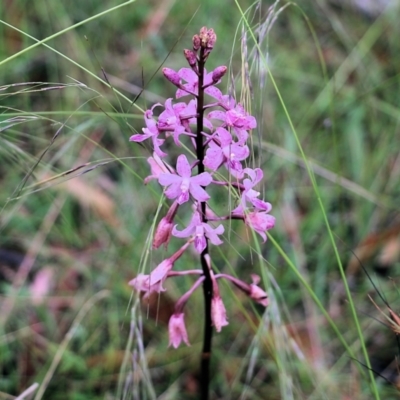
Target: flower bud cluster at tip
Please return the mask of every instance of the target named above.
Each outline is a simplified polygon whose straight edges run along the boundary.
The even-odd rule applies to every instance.
[[[232,219],[242,220],[246,225],[257,233],[266,241],[266,231],[274,226],[275,218],[268,213],[272,210],[271,204],[260,198],[260,192],[254,188],[263,180],[263,171],[259,168],[252,169],[245,166],[245,160],[251,155],[247,143],[251,130],[257,127],[256,119],[247,113],[243,106],[231,97],[222,93],[216,86],[227,72],[227,66],[220,66],[208,73],[203,66],[216,41],[216,35],[213,29],[202,27],[199,34],[193,36],[193,50],[185,50],[184,55],[190,67],[177,70],[163,67],[163,73],[166,79],[177,87],[175,99],[192,96],[187,102],[173,102],[172,98],[167,99],[164,105],[157,103],[144,113],[145,125],[143,133],[132,135],[130,140],[134,142],[151,141],[153,149],[153,156],[147,159],[152,173],[144,179],[144,184],[156,179],[163,188],[166,198],[173,201],[167,213],[157,225],[153,239],[153,248],[167,247],[172,237],[186,239],[186,243],[175,253],[163,261],[148,275],[140,274],[128,283],[136,290],[146,297],[153,293],[165,291],[163,284],[167,278],[187,274],[197,275],[197,280],[190,290],[178,301],[169,325],[170,345],[176,348],[182,342],[190,345],[185,327],[183,308],[192,293],[204,281],[204,275],[198,276],[200,270],[173,271],[174,264],[192,243],[197,254],[202,254],[209,244],[217,246],[223,243],[221,237],[224,232],[224,224],[212,225],[212,221],[222,221]],[[215,275],[212,270],[210,257],[206,253],[206,260],[213,284],[213,296],[211,306],[211,316],[214,327],[219,332],[228,322],[225,308],[218,287],[217,280],[222,278],[230,281],[252,299],[265,307],[268,305],[268,297],[265,291],[258,286],[260,278],[254,274],[250,284],[226,274]],[[202,111],[204,132],[201,132],[205,159],[190,161],[184,153],[177,156],[176,169],[169,165],[165,160],[168,154],[164,143],[170,140],[178,148],[182,147],[181,140],[185,140],[187,146],[193,145],[195,154],[199,142],[195,140],[198,134],[196,130],[198,114],[197,103],[200,90],[210,97],[212,101],[203,105]],[[237,206],[225,216],[217,217],[212,211],[209,204],[212,199],[206,188],[211,185],[227,186],[230,182],[235,182],[231,187],[237,191],[239,200]],[[190,223],[182,229],[174,221],[180,206],[190,201],[194,203]],[[198,174],[194,174],[193,168],[201,162],[207,170]],[[216,178],[221,175],[221,169],[225,169],[230,176],[228,180],[220,180]],[[199,89],[199,66],[203,74],[202,87]],[[156,107],[163,107],[157,118],[153,117]]]
[[[213,29],[209,29],[206,27],[202,27],[200,30],[199,36],[200,42],[200,46],[206,48],[204,49],[212,50],[215,44],[217,37]],[[193,40],[193,44],[194,42],[196,40]]]

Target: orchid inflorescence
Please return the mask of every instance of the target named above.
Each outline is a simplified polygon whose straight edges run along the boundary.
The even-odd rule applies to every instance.
[[[165,291],[163,284],[167,278],[183,275],[195,275],[197,279],[189,291],[177,301],[174,312],[169,322],[170,345],[177,348],[182,341],[189,345],[188,337],[185,326],[183,309],[191,294],[201,285],[209,282],[211,322],[218,333],[227,323],[226,311],[220,295],[217,280],[222,278],[228,280],[258,303],[266,307],[268,303],[267,293],[257,285],[261,279],[256,275],[252,275],[252,284],[226,274],[218,274],[213,271],[208,248],[209,242],[217,247],[222,244],[221,236],[224,232],[224,227],[221,223],[216,227],[212,225],[225,220],[243,220],[245,224],[259,234],[266,241],[266,231],[274,226],[275,218],[269,214],[272,205],[259,198],[260,193],[253,188],[264,178],[261,168],[251,168],[242,166],[251,153],[246,143],[250,131],[257,127],[256,119],[247,113],[241,104],[235,102],[232,96],[223,94],[216,86],[228,69],[221,65],[208,74],[204,67],[206,61],[216,41],[214,30],[204,27],[193,38],[193,50],[183,50],[190,68],[182,68],[177,72],[168,68],[163,69],[164,76],[177,87],[176,99],[192,95],[191,101],[174,103],[172,98],[166,100],[163,110],[156,119],[153,115],[155,108],[163,105],[156,104],[144,114],[146,126],[141,134],[132,135],[130,140],[138,143],[151,138],[154,151],[153,156],[147,159],[152,172],[144,181],[158,180],[159,184],[165,188],[164,195],[173,202],[165,216],[160,220],[154,234],[153,247],[167,246],[172,236],[179,238],[188,238],[185,244],[175,253],[163,261],[148,275],[140,274],[128,283],[147,297],[152,293]],[[237,192],[238,205],[225,216],[218,216],[210,209],[210,194],[205,190],[209,185],[228,186]],[[172,138],[175,145],[182,148],[181,139],[185,139],[194,149],[197,158],[191,162],[184,153],[177,157],[176,170],[163,160],[168,154],[161,149],[167,139]],[[173,271],[174,264],[192,243],[200,257],[202,269]],[[190,200],[193,204],[193,213],[189,225],[181,231],[173,221],[180,206]],[[223,180],[220,168],[226,169],[230,179]],[[212,98],[212,102],[205,103],[205,94]],[[197,174],[193,173],[197,166]]]

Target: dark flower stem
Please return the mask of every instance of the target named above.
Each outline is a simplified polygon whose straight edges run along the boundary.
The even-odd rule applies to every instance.
[[[208,264],[205,257],[208,253],[208,241],[206,237],[206,246],[200,256],[202,269],[205,279],[203,283],[203,287],[205,306],[205,316],[204,335],[203,348],[201,356],[201,373],[200,382],[201,400],[208,400],[209,396],[209,385],[210,367],[212,336],[211,303],[213,293],[211,276]],[[204,103],[204,90],[203,86],[204,78],[204,65],[205,63],[204,48],[201,48],[200,51],[198,65],[198,85],[197,108],[197,125],[196,146],[198,165],[198,174],[204,173],[204,146],[202,133],[203,129]],[[206,203],[201,201],[200,210],[202,222],[207,222],[206,215]]]

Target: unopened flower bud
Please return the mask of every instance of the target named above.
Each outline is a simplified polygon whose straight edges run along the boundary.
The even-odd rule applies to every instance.
[[[201,42],[201,46],[204,47],[205,47],[206,44],[208,39],[208,28],[205,26],[200,29],[200,31],[199,35]]]
[[[189,64],[191,68],[195,70],[196,68],[197,58],[195,53],[191,50],[185,49],[184,51],[184,55]]]
[[[163,68],[162,72],[167,79],[176,86],[179,86],[181,80],[177,72],[169,68]]]
[[[225,74],[227,70],[227,67],[225,66],[219,66],[213,71],[212,75],[212,79],[213,83],[216,83],[220,81],[220,80]]]
[[[173,221],[179,206],[179,204],[175,201],[170,208],[166,216],[161,219],[155,231],[152,247],[158,249],[163,243],[167,249],[167,247],[171,237],[173,226]]]
[[[186,329],[184,321],[184,313],[176,313],[171,316],[169,323],[169,346],[173,346],[176,349],[180,345],[182,341],[187,345],[190,346]]]
[[[158,225],[154,236],[153,243],[153,248],[159,248],[164,243],[166,248],[170,240],[171,234],[173,227],[173,223],[169,222],[165,217],[160,220],[160,221]]]
[[[216,41],[217,37],[213,29],[208,29],[207,27],[201,27],[200,32],[199,36],[201,41],[201,46],[209,50],[213,48]]]
[[[212,28],[208,32],[208,39],[207,46],[210,50],[211,49],[213,48],[215,44],[217,39],[217,36]]]
[[[192,40],[193,46],[193,51],[196,52],[198,51],[201,45],[201,40],[199,36],[199,35],[195,34],[197,35],[194,35]]]
[[[222,301],[221,297],[218,295],[216,296],[214,295],[211,302],[211,316],[212,322],[217,332],[220,332],[222,327],[228,325],[228,323],[226,315],[226,310]]]
[[[267,308],[269,301],[268,296],[266,292],[257,285],[260,281],[260,277],[254,274],[251,274],[252,279],[253,283],[249,285],[250,287],[250,291],[249,295],[253,300]]]

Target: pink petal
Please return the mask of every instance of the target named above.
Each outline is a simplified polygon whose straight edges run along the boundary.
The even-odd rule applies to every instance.
[[[196,99],[192,99],[187,105],[185,109],[180,113],[180,115],[182,118],[195,116],[197,112],[197,103]]]
[[[264,243],[266,240],[266,236],[265,231],[266,231],[274,227],[275,223],[275,218],[264,211],[260,212],[252,212],[248,213],[245,217],[245,222],[253,229],[262,236]]]
[[[149,281],[150,285],[153,285],[159,282],[161,282],[165,280],[169,271],[171,270],[173,266],[172,262],[168,259],[167,259],[163,261],[150,273],[149,277]]]
[[[190,346],[186,329],[184,321],[184,313],[177,313],[172,315],[170,319],[168,328],[169,332],[169,346],[176,348],[180,345],[182,341],[187,345]]]
[[[225,121],[226,116],[224,115],[227,113],[220,111],[212,111],[208,114],[208,118],[213,119],[218,119],[224,121]]]
[[[194,183],[191,183],[190,188],[190,192],[195,199],[200,202],[205,202],[209,200],[211,198],[210,197],[204,189],[200,186]]]
[[[227,110],[232,109],[235,107],[236,102],[234,98],[232,96],[228,95],[223,95],[221,99],[219,99],[220,101],[220,105]]]
[[[238,161],[245,160],[249,155],[249,150],[247,146],[241,146],[234,144],[232,144],[232,145],[224,147],[224,155],[226,156],[227,160],[234,162],[234,161]]]
[[[246,168],[245,167],[244,172],[250,177],[251,181],[254,181],[256,176],[256,170],[251,168]],[[245,184],[247,180],[245,180],[244,183]]]
[[[250,294],[249,292],[250,297],[258,303],[266,307],[268,306],[269,302],[268,296],[266,292],[258,286],[257,286],[260,281],[260,277],[257,275],[253,274],[251,275],[253,282],[250,286]]]
[[[138,274],[136,278],[132,279],[128,284],[133,287],[136,291],[141,291],[145,292],[149,290],[149,288],[148,279],[149,275],[142,274]]]
[[[232,209],[231,215],[234,216],[242,218],[246,217],[245,216],[244,210],[242,205],[240,204],[238,207],[233,210]]]
[[[222,327],[228,325],[228,322],[226,318],[226,310],[220,296],[216,296],[212,298],[211,309],[211,314],[213,325],[214,325],[217,332],[220,332]]]
[[[260,199],[254,198],[255,199],[251,199],[251,204],[252,202],[253,206],[259,210],[261,210],[267,212],[267,213],[271,211],[272,210],[272,206],[271,204]]]
[[[212,244],[216,245],[220,245],[223,243],[221,239],[217,236],[224,233],[224,228],[222,224],[220,224],[215,230],[206,223],[202,223],[206,233],[206,235],[210,240]]]
[[[220,167],[224,160],[222,150],[220,147],[216,146],[214,147],[209,147],[206,152],[206,155],[203,162],[206,167],[211,169],[211,170],[215,171]]]
[[[204,85],[208,85],[212,83],[213,83],[213,71],[204,75],[204,82],[203,80]]]
[[[130,137],[129,141],[140,142],[141,142],[149,138],[151,136],[147,134],[135,134]]]
[[[172,234],[177,237],[187,237],[191,235],[196,231],[196,227],[201,224],[201,220],[199,212],[195,211],[192,217],[190,224],[184,230],[180,231],[176,230],[177,224],[173,229]]]
[[[225,129],[221,127],[219,127],[216,131],[220,140],[221,143],[221,147],[224,147],[232,143],[233,140],[231,135],[230,132]]]
[[[179,140],[179,135],[185,133],[185,128],[182,126],[177,126],[174,131],[173,137],[174,135],[174,141],[177,146],[181,146],[181,144]]]
[[[163,173],[159,175],[158,180],[161,186],[167,186],[173,184],[180,184],[182,180],[183,179],[179,176],[175,174],[167,173]]]
[[[157,139],[154,137],[152,138],[154,139],[153,142],[154,151],[159,157],[163,157],[167,156],[167,153],[163,152],[160,148],[159,145],[161,145],[164,141],[165,140]]]
[[[190,165],[185,155],[181,155],[178,157],[177,164],[177,171],[180,176],[186,178],[191,176],[191,170]]]
[[[205,186],[209,185],[212,181],[212,179],[211,175],[207,172],[204,172],[200,174],[191,178],[190,182],[198,185]]]
[[[195,227],[190,225],[188,227],[181,231],[177,230],[177,225],[175,225],[172,231],[172,235],[176,237],[183,238],[191,236],[195,231]]]
[[[221,100],[222,98],[222,92],[217,88],[213,86],[211,86],[205,89],[205,93],[206,93],[212,97],[218,100]]]
[[[182,204],[188,201],[189,199],[189,192],[182,192],[182,190],[177,200],[178,204]]]
[[[169,187],[165,192],[165,196],[170,199],[174,199],[179,197],[182,193],[180,182],[179,183],[175,183],[169,186]],[[178,200],[178,203],[181,204],[183,203]]]
[[[201,254],[206,247],[206,240],[204,236],[196,236],[194,243],[194,246],[197,252],[197,253]]]
[[[192,93],[188,93],[191,92],[192,92],[188,87],[189,92],[185,90],[181,89],[179,89],[176,91],[176,95],[175,96],[177,99],[188,95]]]
[[[160,157],[154,152],[152,157],[148,157],[147,161],[151,168],[151,175],[149,176],[144,179],[144,183],[147,184],[150,180],[159,178],[160,174],[166,173],[170,174],[171,167],[167,168],[166,164],[164,164]]]
[[[263,171],[259,168],[254,169],[248,168],[247,167],[244,171],[250,178],[251,182],[247,183],[248,180],[247,179],[243,182],[245,186],[251,188],[258,184],[263,178]]]
[[[247,140],[249,135],[247,131],[243,129],[239,129],[235,127],[234,128],[235,132],[238,139],[238,144],[243,145]]]
[[[205,127],[209,129],[211,131],[213,131],[214,127],[212,123],[206,118],[204,116],[203,121],[203,123]]]
[[[182,68],[178,71],[178,75],[187,82],[193,84],[197,83],[198,81],[198,77],[194,71],[192,69],[188,68]]]

